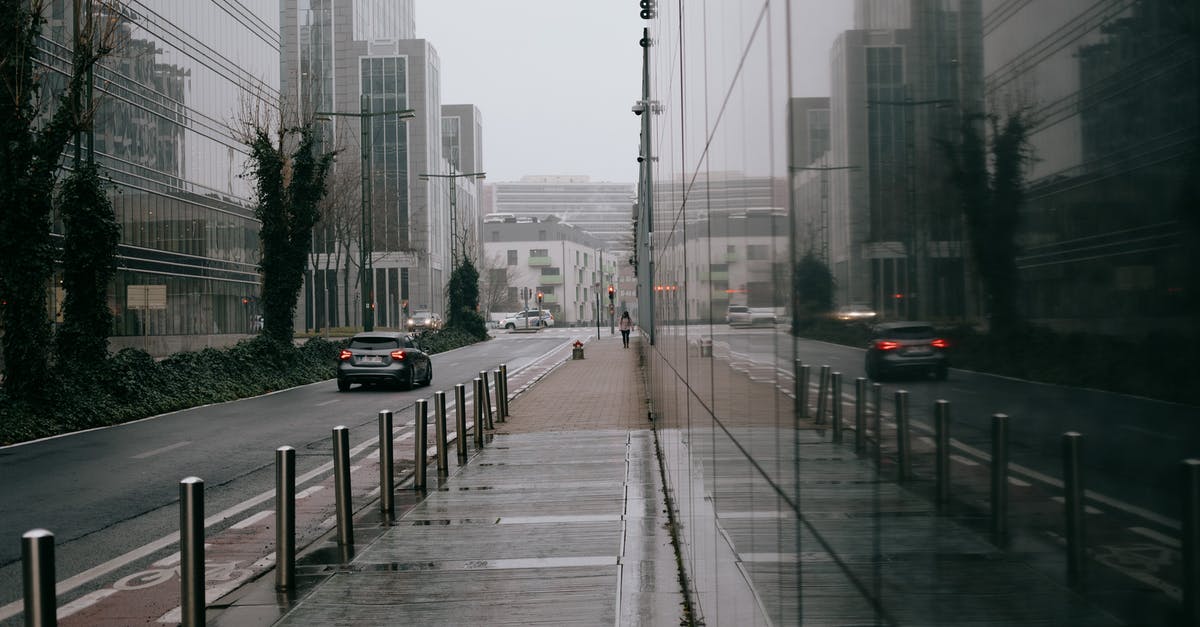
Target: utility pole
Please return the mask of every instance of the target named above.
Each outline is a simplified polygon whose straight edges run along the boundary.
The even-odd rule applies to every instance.
[[[458,250],[465,247],[465,237],[463,237],[462,247],[458,245],[460,237],[457,226],[456,195],[457,179],[461,178],[482,179],[486,178],[486,172],[460,173],[454,173],[452,168],[451,174],[436,174],[424,173],[418,175],[419,179],[426,180],[433,178],[450,179],[450,213],[451,255],[452,267],[458,267]]]
[[[371,112],[369,97],[364,93],[360,97],[360,113],[314,111],[314,119],[330,119],[334,117],[358,117],[360,125],[361,172],[361,222],[360,245],[360,290],[362,294],[362,314],[363,330],[367,332],[374,330],[374,280],[371,255],[373,251],[373,225],[371,195],[371,170],[370,119],[378,116],[395,115],[399,121],[415,117],[415,110],[411,109]]]

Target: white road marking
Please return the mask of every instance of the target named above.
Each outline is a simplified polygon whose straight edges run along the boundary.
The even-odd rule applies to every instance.
[[[182,441],[157,449],[136,455],[132,456],[131,459],[144,459],[170,451],[179,448],[189,445],[192,441]]]
[[[319,403],[318,403],[314,406],[320,407],[330,405],[336,403],[340,401],[340,399],[334,399],[326,401]]]
[[[58,608],[56,612],[57,618],[61,620],[93,605],[118,591],[112,587],[91,592],[77,599]]]
[[[1129,530],[1143,536],[1157,541],[1176,550],[1182,548],[1182,542],[1178,539],[1166,535],[1143,527],[1130,527]]]
[[[979,464],[973,460],[963,456],[955,454],[952,454],[948,456],[953,460],[964,465],[971,466],[978,466]]]
[[[1098,509],[1091,506],[1085,506],[1085,512],[1089,514],[1101,514],[1104,512]],[[1065,497],[1061,496],[1051,496],[1050,499],[1059,503],[1065,503]]]
[[[264,519],[273,515],[272,510],[263,510],[231,526],[232,529],[243,529],[251,526]]]
[[[316,485],[308,488],[296,494],[296,499],[298,500],[306,498],[319,491],[324,489],[324,486],[320,485]]]
[[[1031,484],[1025,481],[1010,476],[1007,479],[1009,483],[1015,486],[1022,487],[1031,487]]]

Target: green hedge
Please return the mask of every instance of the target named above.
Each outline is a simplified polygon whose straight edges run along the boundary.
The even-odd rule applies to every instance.
[[[0,390],[0,446],[90,428],[117,424],[186,408],[250,397],[336,377],[336,356],[346,342],[312,338],[299,347],[278,345],[259,336],[226,349],[210,349],[176,354],[158,361],[141,349],[123,349],[98,366],[86,367],[77,364],[57,369],[48,399],[40,403],[20,403],[11,401]],[[478,341],[465,334],[450,329],[422,336],[422,346],[427,352],[435,353],[470,344]]]

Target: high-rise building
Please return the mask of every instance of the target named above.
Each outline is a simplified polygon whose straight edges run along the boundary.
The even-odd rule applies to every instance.
[[[158,354],[231,343],[252,331],[259,295],[259,252],[252,186],[242,176],[248,152],[229,122],[238,118],[242,104],[261,97],[269,113],[279,88],[277,14],[260,3],[232,13],[215,4],[141,0],[137,9],[111,14],[121,42],[95,69],[94,160],[113,184],[107,191],[122,231],[110,300],[115,316],[110,345],[114,348],[133,346]],[[73,4],[65,0],[48,1],[42,43],[48,59],[70,58]],[[42,86],[56,92],[64,83],[64,67],[51,64]],[[55,289],[50,306],[60,312],[62,292]]]
[[[483,215],[480,199],[482,194],[484,169],[482,158],[482,124],[480,110],[474,105],[442,105],[442,152],[448,171],[439,174],[449,178],[444,186],[447,191],[450,210],[450,230],[452,238],[453,256],[466,254],[473,258],[478,268],[481,251],[479,236]]]
[[[431,42],[414,39],[413,0],[363,0],[335,3],[330,0],[283,0],[281,11],[282,65],[285,105],[319,121],[326,147],[343,151],[333,173],[331,208],[315,236],[311,271],[302,298],[303,319],[296,322],[307,327],[359,325],[369,320],[381,327],[399,327],[405,308],[442,311],[451,261],[451,196],[446,180],[419,175],[448,173],[452,167],[443,156],[443,113],[440,101],[440,63]],[[475,195],[465,189],[464,206],[473,208]],[[470,130],[477,136],[477,115]],[[369,174],[361,175],[365,163]]]
[[[608,251],[632,251],[633,228],[631,210],[635,190],[633,184],[595,181],[586,176],[525,176],[519,181],[488,184],[492,191],[491,212],[519,216],[546,217],[555,216],[562,221],[578,227],[603,241]]]

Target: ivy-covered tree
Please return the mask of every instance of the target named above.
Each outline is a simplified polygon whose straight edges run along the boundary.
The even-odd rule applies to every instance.
[[[1028,136],[1033,123],[1027,112],[1019,111],[1003,118],[995,115],[986,117],[990,130],[990,142],[984,136],[980,116],[964,116],[959,146],[944,144],[954,165],[951,178],[960,190],[969,243],[985,294],[986,306],[992,333],[999,337],[1008,337],[1023,325],[1019,305],[1019,275],[1016,263],[1017,247],[1016,234],[1025,197],[1024,169],[1031,157]]]
[[[108,357],[108,338],[111,330],[112,316],[107,297],[109,284],[115,272],[117,250],[120,238],[120,229],[95,164],[84,163],[65,180],[59,195],[59,205],[64,227],[62,277],[65,295],[63,303],[63,321],[57,330],[55,341],[57,360],[59,366],[70,363],[99,363]]]
[[[310,124],[296,128],[281,128],[274,137],[261,127],[253,127],[245,139],[250,151],[249,171],[256,183],[256,216],[261,222],[259,235],[262,248],[260,266],[263,282],[261,300],[264,319],[263,335],[276,344],[290,344],[293,338],[295,307],[300,292],[311,246],[313,229],[319,218],[319,205],[326,192],[326,176],[333,161],[334,152],[317,154],[315,147],[317,137]],[[297,139],[294,149],[289,153],[286,147],[293,137]]]
[[[81,105],[90,69],[107,53],[112,38],[91,28],[99,22],[88,15],[73,51],[73,62],[65,77],[65,87],[54,94],[43,88],[42,80],[47,74],[35,61],[44,20],[45,1],[37,0],[0,0],[0,181],[0,250],[0,308],[4,331],[2,338],[5,374],[5,390],[10,398],[31,400],[40,396],[49,365],[50,327],[46,297],[53,271],[54,252],[51,237],[51,215],[55,182],[66,143],[90,121],[91,111]],[[105,2],[96,2],[95,11],[103,9]]]
[[[448,287],[449,309],[447,313],[447,327],[459,329],[472,336],[481,339],[487,336],[486,324],[479,312],[479,274],[469,256],[464,255],[452,272]]]

